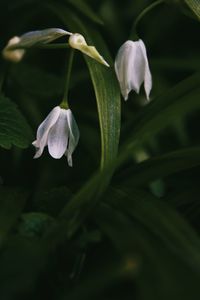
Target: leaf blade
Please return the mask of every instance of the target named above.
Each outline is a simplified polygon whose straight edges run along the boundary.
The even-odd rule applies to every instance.
[[[14,103],[3,95],[1,95],[0,98],[0,146],[6,149],[10,149],[12,145],[14,145],[20,148],[27,148],[30,144],[33,138],[32,130],[26,121],[24,117]]]

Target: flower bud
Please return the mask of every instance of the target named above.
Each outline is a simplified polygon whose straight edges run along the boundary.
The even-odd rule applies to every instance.
[[[69,38],[69,45],[73,48],[78,50],[85,54],[94,59],[100,63],[106,65],[108,68],[109,66],[109,65],[99,53],[94,46],[88,46],[86,42],[84,37],[80,34],[76,33],[74,34],[72,34]]]
[[[11,38],[8,43],[6,47],[3,49],[2,54],[5,59],[16,63],[20,61],[23,57],[25,53],[25,50],[23,49],[18,49],[12,50],[11,46],[14,46],[19,44],[21,40],[19,37],[15,36],[16,37]]]
[[[61,29],[57,28],[49,28],[51,29],[47,29],[41,30],[28,32],[19,37],[15,37],[11,38],[6,46],[3,50],[2,54],[4,58],[13,62],[19,62],[23,57],[25,53],[25,49],[33,47],[33,46],[38,45],[46,44],[62,36],[67,35],[71,35],[71,33]]]

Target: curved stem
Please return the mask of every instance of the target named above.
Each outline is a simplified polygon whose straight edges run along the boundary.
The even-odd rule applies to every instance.
[[[9,50],[24,49],[64,49],[69,48],[69,44],[67,43],[51,43],[53,44],[49,44],[33,45],[32,46],[14,45],[9,47]]]
[[[138,24],[143,17],[150,11],[155,7],[165,2],[163,1],[165,0],[158,0],[154,2],[145,8],[138,16],[135,21],[131,30],[130,38],[138,38],[137,29]]]
[[[35,48],[44,49],[64,49],[69,48],[69,44],[67,43],[59,43],[61,44],[57,43],[53,43],[51,44],[47,44],[41,45],[37,47],[36,45]]]
[[[63,99],[60,105],[63,108],[67,109],[69,108],[68,101],[69,86],[70,82],[72,68],[74,55],[74,49],[71,49],[70,52],[68,66],[66,76],[66,83],[64,93]]]

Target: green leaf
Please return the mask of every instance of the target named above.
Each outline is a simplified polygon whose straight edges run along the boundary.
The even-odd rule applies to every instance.
[[[156,179],[164,177],[174,173],[200,165],[200,147],[195,147],[193,148],[183,149],[175,151],[153,158],[144,161],[138,164],[134,165],[123,172],[118,177],[118,182],[123,183],[127,185],[133,186],[140,185],[146,183],[151,182]]]
[[[30,145],[33,138],[32,132],[30,127],[21,113],[14,103],[3,95],[1,95],[0,98],[0,146],[6,149],[10,149],[12,145],[14,145],[21,148],[26,148]]]
[[[103,25],[103,21],[101,19],[91,8],[87,3],[86,1],[78,0],[68,0],[66,1],[75,7],[75,8],[89,18],[89,19],[98,24]]]
[[[58,215],[62,209],[66,204],[72,196],[72,193],[67,187],[63,186],[59,186],[61,187],[43,189],[36,192],[34,196],[34,209],[38,212],[42,212],[51,216],[54,217],[58,216]]]
[[[40,212],[30,212],[32,213],[28,213],[22,214],[22,215],[20,219],[20,223],[18,224],[17,231],[19,234],[25,237],[41,237],[47,229],[54,221],[54,219],[48,215]]]
[[[1,187],[0,190],[0,246],[13,226],[16,222],[21,213],[23,208],[24,208],[25,202],[27,198],[27,192],[24,191],[16,188],[7,188]]]
[[[200,20],[200,5],[199,0],[165,0],[165,2],[176,6],[186,15],[194,19]]]
[[[189,7],[192,11],[198,18],[200,21],[200,4],[199,0],[185,0],[185,2]]]
[[[105,169],[101,172],[99,172],[90,179],[70,200],[64,207],[57,219],[57,223],[49,229],[46,235],[46,241],[53,249],[68,238],[71,238],[73,235],[81,225],[85,219],[91,212],[101,198],[102,195],[105,191],[109,183],[110,179],[113,169],[109,168],[109,170]]]
[[[44,97],[57,97],[61,95],[63,91],[63,80],[62,80],[57,76],[50,73],[48,73],[41,69],[37,67],[30,65],[22,63],[12,66],[11,72],[11,76],[14,81],[18,84],[21,89],[33,95]]]
[[[133,144],[140,143],[149,140],[159,132],[168,126],[172,126],[172,124],[176,124],[176,122],[183,119],[190,112],[196,109],[200,108],[199,95],[200,91],[199,87],[200,83],[200,72],[180,82],[165,94],[153,99],[151,103],[143,109],[141,113],[131,126],[134,128],[134,131],[131,138]],[[128,143],[130,148],[131,146],[131,141]]]
[[[119,138],[120,128],[120,92],[118,84],[116,78],[112,69],[108,69],[94,61],[91,58],[85,57],[89,70],[93,84],[95,92],[97,102],[99,118],[101,133],[102,154],[101,155],[101,167],[104,167],[116,158],[118,149]],[[82,33],[90,45],[94,45],[97,49],[103,56],[106,60],[110,57],[106,46],[98,31],[92,28],[89,28],[84,24],[68,9],[64,6],[56,4],[56,6],[52,5],[46,6],[55,13],[60,19],[70,30]]]
[[[154,235],[159,239],[162,240],[166,247],[179,256],[193,267],[197,267],[198,271],[200,268],[200,239],[189,224],[177,213],[165,203],[151,195],[151,194],[141,190],[132,188],[123,190],[116,189],[112,189],[107,198],[109,203],[116,208],[128,215],[132,217],[144,226]]]
[[[130,217],[121,210],[114,209],[107,205],[99,204],[96,210],[93,219],[110,240],[115,248],[124,258],[126,268],[134,270],[138,270],[137,275],[134,281],[134,285],[136,288],[136,293],[140,295],[140,299],[147,300],[162,300],[174,299],[174,294],[178,295],[178,299],[182,299],[186,300],[197,293],[199,293],[199,286],[198,282],[199,274],[199,255],[198,251],[199,247],[195,249],[195,258],[191,257],[184,257],[184,248],[181,257],[175,246],[173,251],[163,243],[163,239],[168,239],[168,237],[158,238],[148,225],[146,229],[144,225]],[[124,207],[127,203],[124,197],[119,196],[122,202],[124,199]],[[130,209],[134,210],[134,201]],[[149,219],[151,212],[149,209],[148,213]],[[160,229],[160,235],[165,234]],[[179,244],[180,253],[182,244]],[[173,244],[174,237],[170,241]],[[129,279],[133,280],[132,275]],[[130,211],[129,215],[133,213]],[[170,226],[170,220],[168,224]],[[182,232],[179,232],[183,236]],[[193,252],[187,252],[191,254]]]

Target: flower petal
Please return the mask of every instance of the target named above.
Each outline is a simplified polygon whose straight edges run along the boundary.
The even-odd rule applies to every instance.
[[[130,59],[134,50],[135,46],[134,47],[134,42],[130,41],[126,41],[119,49],[115,60],[115,70],[120,86],[121,92],[125,100],[129,99],[128,98],[128,95],[131,90],[131,88],[130,79],[132,75],[131,68],[129,67]]]
[[[45,145],[46,147],[48,135],[51,128],[56,122],[60,114],[61,108],[58,106],[52,110],[46,118],[40,125],[37,131],[37,135],[36,142],[35,140],[32,144],[36,147],[37,150],[35,155],[34,158],[36,158],[40,157],[43,152]]]
[[[14,36],[16,37],[11,38],[8,43],[6,47],[3,49],[2,54],[4,58],[5,59],[16,63],[20,61],[23,57],[25,53],[25,51],[24,49],[20,49],[12,50],[9,48],[15,46],[19,44],[21,40],[18,36]]]
[[[94,46],[88,46],[86,42],[84,37],[81,34],[75,33],[76,34],[72,34],[69,39],[69,45],[73,48],[78,50],[85,54],[94,59],[100,63],[106,65],[108,68],[109,66],[109,65],[99,53]]]
[[[145,67],[145,60],[143,54],[141,50],[139,41],[135,41],[137,42],[134,42],[134,47],[132,47],[131,54],[129,60],[128,71],[127,71],[129,75],[128,77],[130,81],[130,83],[131,89],[132,89],[137,93],[139,93],[140,87],[143,81],[144,81]]]
[[[152,77],[149,66],[146,50],[146,48],[142,40],[139,40],[140,46],[143,56],[145,60],[145,64],[144,81],[144,87],[147,99],[149,100],[149,95],[152,88]]]
[[[67,35],[71,35],[72,33],[61,29],[59,28],[51,28],[47,29],[28,32],[19,37],[15,37],[11,38],[6,46],[3,50],[2,53],[4,58],[11,61],[15,62],[19,62],[23,57],[25,53],[25,49],[16,49],[19,48],[29,48],[35,45],[45,44],[50,42],[62,36]]]
[[[48,29],[40,30],[28,32],[24,34],[20,37],[21,40],[19,44],[22,47],[30,47],[37,44],[45,44],[50,42],[62,36],[67,35],[71,35],[72,33],[59,28],[50,28]]]
[[[144,80],[144,86],[147,98],[149,100],[149,94],[152,87],[152,80],[148,62],[145,45],[142,40],[136,41],[135,42],[128,40],[121,46],[117,54],[115,61],[115,70],[120,86],[121,92],[125,100],[127,100],[129,92],[133,90],[138,94],[141,86]]]
[[[48,149],[50,154],[53,158],[58,159],[62,157],[65,152],[67,148],[68,142],[68,124],[67,120],[68,116],[67,114],[67,110],[63,109],[61,109],[59,117],[54,125],[50,130],[48,135],[48,139],[47,143],[48,145]]]
[[[79,139],[80,136],[78,127],[76,122],[70,109],[68,109],[67,112],[68,117],[67,118],[69,133],[69,140],[67,149],[66,153],[65,153],[68,159],[68,162],[69,166],[72,166],[72,154],[74,151],[78,143]]]

